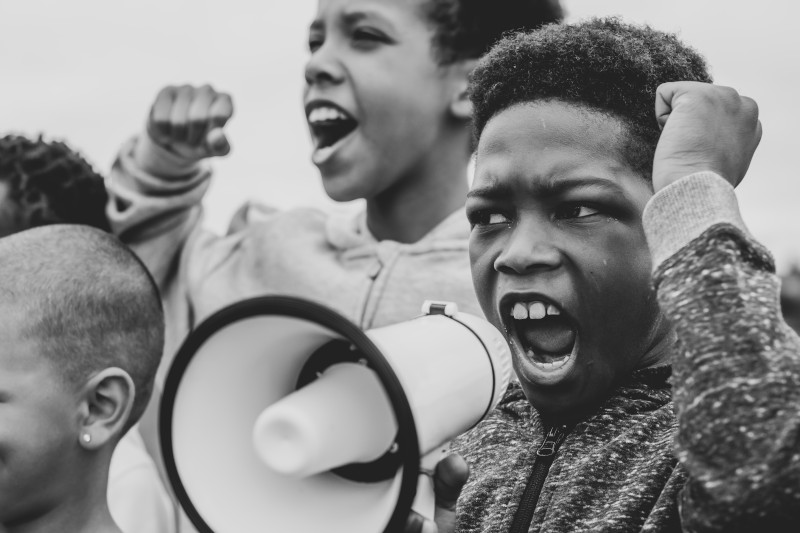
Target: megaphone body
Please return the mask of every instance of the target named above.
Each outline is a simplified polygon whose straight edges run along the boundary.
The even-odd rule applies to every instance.
[[[401,531],[412,505],[424,514],[433,512],[432,481],[419,473],[433,464],[448,441],[473,426],[497,404],[511,377],[509,348],[501,334],[485,320],[458,311],[454,304],[427,304],[427,313],[409,321],[364,332],[336,312],[306,300],[284,297],[265,297],[246,300],[223,309],[199,325],[184,342],[167,377],[161,407],[160,428],[165,465],[179,502],[200,532],[237,533],[272,531],[373,533]]]

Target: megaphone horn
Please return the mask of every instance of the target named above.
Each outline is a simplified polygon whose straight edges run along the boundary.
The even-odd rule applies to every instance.
[[[200,533],[239,533],[273,531],[373,533],[401,531],[417,496],[432,506],[432,494],[418,495],[418,481],[423,457],[478,422],[498,402],[510,378],[510,356],[504,337],[486,321],[459,311],[454,304],[426,302],[423,317],[365,332],[335,311],[307,300],[278,296],[248,299],[225,308],[203,321],[184,341],[167,376],[160,406],[160,434],[166,471],[181,506]]]

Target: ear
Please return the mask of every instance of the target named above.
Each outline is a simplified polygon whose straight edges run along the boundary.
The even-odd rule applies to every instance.
[[[454,77],[454,82],[452,95],[449,110],[452,116],[460,120],[470,120],[472,116],[472,106],[468,92],[469,78],[470,74],[477,64],[477,59],[464,59],[454,63],[448,67],[452,69],[451,75]]]
[[[121,435],[130,416],[135,396],[135,386],[131,377],[126,371],[115,367],[107,368],[93,376],[84,386],[81,401],[81,415],[78,439],[81,446],[88,450],[97,450]]]

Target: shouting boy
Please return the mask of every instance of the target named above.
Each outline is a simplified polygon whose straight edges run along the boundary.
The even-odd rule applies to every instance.
[[[157,287],[137,257],[111,235],[88,226],[50,225],[22,232],[0,239],[0,310],[4,316],[0,328],[0,530],[4,533],[120,533],[106,505],[107,483],[112,453],[123,435],[135,424],[148,404],[163,346],[163,315]]]
[[[231,98],[208,87],[168,87],[158,95],[150,113],[145,134],[123,146],[109,179],[109,215],[114,232],[137,252],[156,278],[166,305],[167,336],[161,377],[187,333],[203,318],[237,300],[264,294],[283,294],[307,298],[328,305],[367,330],[413,318],[426,298],[456,301],[462,310],[481,313],[471,283],[467,246],[469,229],[463,217],[471,146],[471,107],[466,91],[468,76],[477,60],[507,30],[533,28],[562,17],[558,0],[506,0],[487,2],[460,0],[321,0],[309,31],[309,58],[305,70],[306,87],[303,102],[314,147],[311,156],[319,171],[327,194],[337,202],[365,198],[366,208],[352,217],[331,216],[320,210],[303,208],[280,211],[250,204],[241,209],[225,238],[201,228],[201,202],[212,174],[204,159],[229,152],[230,147],[222,128],[233,113]],[[147,416],[142,425],[151,450],[158,447],[153,417]],[[281,147],[265,147],[265,171],[269,171],[268,150]]]
[[[749,234],[740,217],[733,189],[743,177],[762,134],[755,102],[731,89],[712,85],[702,58],[670,35],[611,19],[545,29],[504,39],[477,67],[471,89],[478,143],[475,178],[467,202],[473,279],[483,311],[496,326],[507,333],[519,382],[512,385],[498,409],[458,443],[472,471],[458,503],[458,532],[675,531],[786,531],[800,522],[800,341],[781,319],[772,258]],[[452,459],[439,467],[439,476],[458,486],[465,465]],[[442,532],[453,519],[451,503],[438,513]]]

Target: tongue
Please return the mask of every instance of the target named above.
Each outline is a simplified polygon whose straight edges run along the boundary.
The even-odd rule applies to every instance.
[[[566,321],[555,318],[546,318],[539,320],[527,320],[523,322],[517,322],[517,331],[520,338],[526,346],[532,348],[537,355],[567,355],[571,350],[575,341],[575,332]]]

